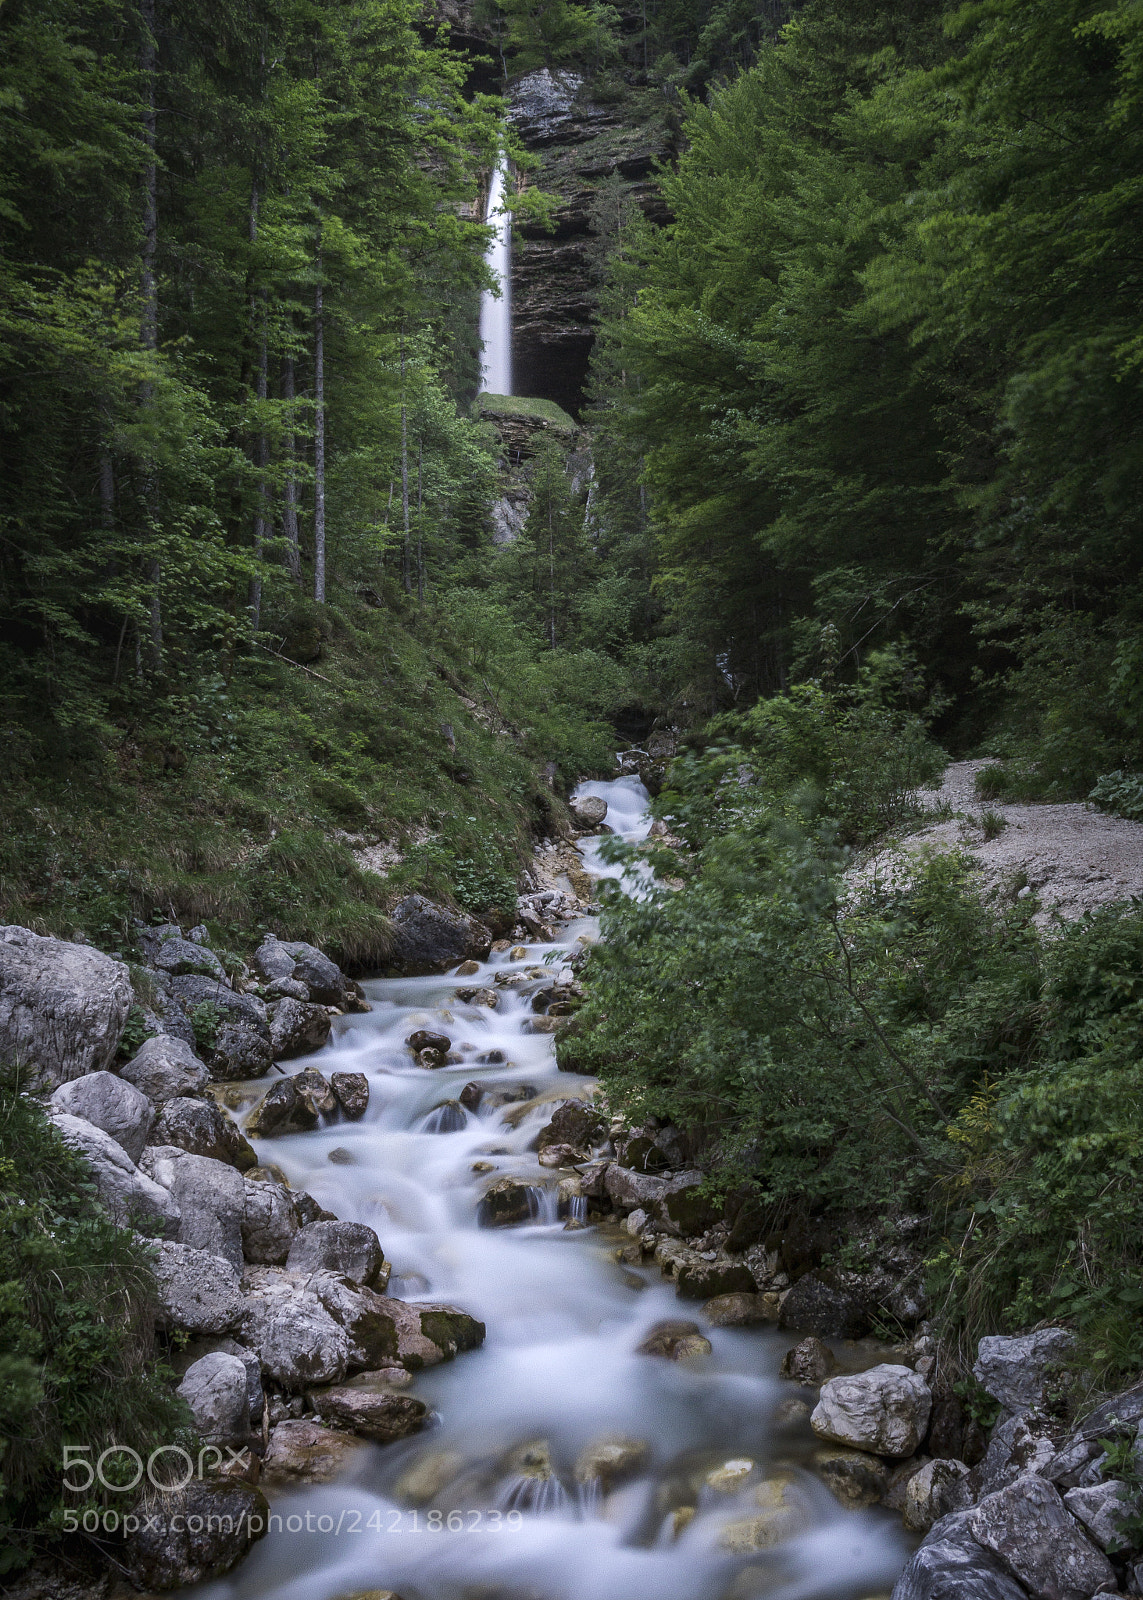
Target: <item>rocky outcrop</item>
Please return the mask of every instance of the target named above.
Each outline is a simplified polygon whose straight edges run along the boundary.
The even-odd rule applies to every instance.
[[[115,1221],[138,1228],[145,1233],[169,1239],[178,1237],[183,1226],[178,1201],[147,1172],[138,1170],[127,1153],[107,1132],[80,1118],[64,1113],[55,1113],[52,1119],[62,1135],[88,1162],[101,1200]]]
[[[908,1367],[884,1363],[865,1372],[835,1378],[823,1384],[819,1402],[811,1417],[811,1425],[818,1436],[836,1444],[847,1445],[889,1457],[903,1458],[914,1454],[926,1434],[931,1407],[931,1394],[923,1379]]]
[[[108,1067],[114,1057],[133,998],[127,966],[89,946],[40,936],[20,926],[0,926],[0,1060],[24,1069],[27,1087],[50,1090],[71,1079]]]
[[[1044,1405],[1053,1376],[1057,1375],[1075,1347],[1075,1335],[1063,1328],[1046,1328],[1030,1334],[1015,1337],[991,1336],[980,1339],[977,1360],[973,1367],[973,1374],[986,1392],[1010,1412],[1019,1413]]]
[[[492,940],[491,932],[482,924],[465,913],[443,907],[418,894],[412,894],[399,901],[392,913],[395,937],[390,954],[391,964],[410,974],[440,972],[466,959],[483,959],[488,953]]]
[[[50,1103],[53,1111],[82,1119],[107,1133],[127,1154],[133,1162],[138,1162],[155,1119],[155,1108],[147,1096],[128,1082],[110,1072],[96,1071],[61,1085],[52,1095]]]
[[[365,1224],[335,1221],[314,1223],[302,1228],[292,1241],[287,1260],[287,1269],[296,1274],[328,1271],[344,1276],[355,1284],[370,1285],[375,1282],[384,1263],[384,1254],[376,1233]]]

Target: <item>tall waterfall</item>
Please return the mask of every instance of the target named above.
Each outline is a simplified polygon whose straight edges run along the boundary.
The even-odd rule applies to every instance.
[[[480,336],[483,348],[481,379],[481,392],[505,395],[512,395],[511,306],[511,219],[508,213],[496,215],[503,200],[507,175],[505,158],[501,158],[491,181],[485,221],[495,224],[495,233],[488,246],[485,259],[500,290],[499,298],[489,290],[482,292],[480,317]]]

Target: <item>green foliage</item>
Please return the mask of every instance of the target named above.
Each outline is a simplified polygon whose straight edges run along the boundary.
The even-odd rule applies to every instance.
[[[130,1059],[152,1033],[146,1022],[144,1012],[140,1006],[132,1004],[118,1044],[117,1057],[125,1062]]]
[[[157,1444],[188,1443],[189,1413],[170,1387],[154,1353],[152,1329],[156,1291],[147,1243],[107,1220],[89,1170],[9,1075],[0,1086],[0,1341],[0,1520],[4,1533],[0,1572],[23,1565],[48,1536],[64,1504],[74,1504],[62,1486],[64,1445],[85,1446],[93,1463],[111,1443],[134,1448],[144,1460]]]
[[[1143,821],[1143,778],[1139,774],[1117,770],[1100,776],[1088,798],[1102,810],[1136,821]]]
[[[193,1031],[196,1049],[204,1053],[211,1051],[216,1043],[218,1031],[223,1019],[219,1007],[212,1001],[204,1001],[198,1003],[189,1009],[187,1014]]]

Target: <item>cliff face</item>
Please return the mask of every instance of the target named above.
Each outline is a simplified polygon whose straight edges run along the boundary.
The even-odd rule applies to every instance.
[[[575,73],[540,70],[519,79],[509,90],[510,118],[524,145],[542,158],[539,168],[527,176],[530,184],[560,197],[553,234],[527,222],[514,227],[512,272],[514,385],[518,394],[549,398],[574,415],[580,410],[593,337],[592,321],[597,300],[599,244],[592,216],[601,184],[618,177],[624,196],[657,222],[668,218],[652,174],[656,164],[672,152],[667,103],[656,92],[609,84],[607,99]]]

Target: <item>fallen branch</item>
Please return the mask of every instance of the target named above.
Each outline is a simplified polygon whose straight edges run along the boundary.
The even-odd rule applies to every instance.
[[[259,640],[254,640],[258,647],[263,649],[276,658],[296,667],[311,676],[334,687],[330,679],[299,662],[294,661],[280,652],[273,649]]]

